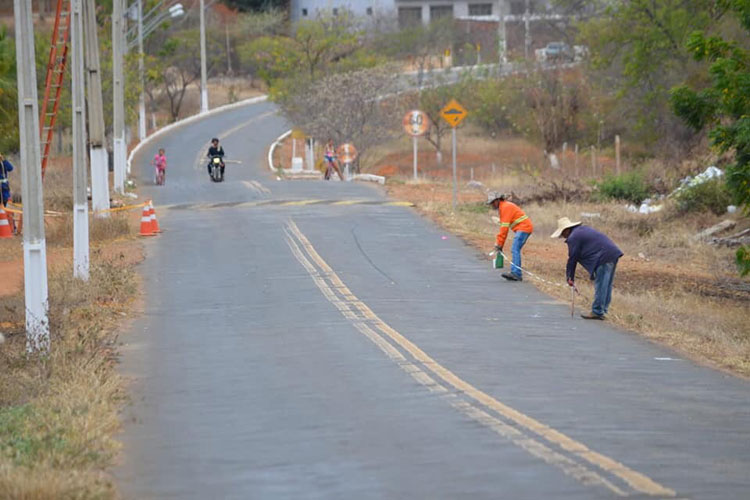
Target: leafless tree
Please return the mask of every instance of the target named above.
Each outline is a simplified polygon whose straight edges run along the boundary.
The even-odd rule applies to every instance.
[[[397,132],[401,117],[392,99],[386,98],[395,94],[397,86],[397,71],[391,65],[332,75],[306,85],[298,89],[279,104],[290,121],[310,135],[322,140],[332,139],[337,143],[349,142],[354,144],[361,156],[374,146],[387,139]]]

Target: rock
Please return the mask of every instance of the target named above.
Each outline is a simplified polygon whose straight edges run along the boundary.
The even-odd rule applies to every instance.
[[[737,206],[733,205],[729,205],[727,208],[727,213],[732,214],[736,213],[737,211]]]
[[[601,213],[597,212],[596,213],[590,212],[581,212],[580,215],[581,217],[586,218],[601,218]]]
[[[466,187],[473,189],[484,190],[482,191],[486,190],[485,186],[481,182],[474,180],[470,180],[466,185]]]
[[[715,225],[700,232],[693,236],[693,240],[696,241],[706,240],[715,235],[719,233],[730,229],[736,226],[736,221],[727,219]]]
[[[381,184],[385,184],[385,177],[372,174],[355,174],[353,177],[354,180],[374,182]]]

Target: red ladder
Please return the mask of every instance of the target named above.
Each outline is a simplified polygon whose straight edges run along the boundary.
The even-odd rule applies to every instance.
[[[44,175],[49,158],[55,124],[63,86],[67,60],[71,15],[71,0],[57,0],[56,14],[45,83],[44,99],[42,105],[40,121],[41,150],[42,154],[42,175]]]

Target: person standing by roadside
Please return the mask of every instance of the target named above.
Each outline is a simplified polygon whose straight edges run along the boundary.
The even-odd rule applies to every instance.
[[[6,160],[2,154],[0,154],[0,196],[3,207],[6,207],[11,198],[11,193],[8,173],[14,170],[14,168],[10,161]],[[11,226],[11,230],[15,233],[16,230],[14,218],[11,213],[6,213]]]
[[[496,237],[496,241],[495,250],[501,252],[510,229],[515,232],[512,249],[512,257],[511,272],[501,274],[507,281],[522,281],[522,268],[521,251],[526,242],[533,231],[533,226],[532,222],[526,214],[515,204],[507,200],[507,195],[495,192],[489,192],[488,197],[487,204],[498,210],[500,221],[500,230]]]
[[[604,320],[611,302],[613,284],[617,263],[623,253],[606,235],[590,227],[581,225],[581,222],[573,222],[567,217],[558,219],[558,229],[550,236],[554,238],[563,237],[568,246],[569,254],[566,269],[566,278],[569,286],[574,287],[576,266],[579,262],[590,274],[590,279],[594,281],[595,293],[591,313],[581,313],[581,318]]]

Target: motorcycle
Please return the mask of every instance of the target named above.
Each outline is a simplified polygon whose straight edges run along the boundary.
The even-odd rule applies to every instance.
[[[221,171],[223,163],[221,156],[214,156],[210,158],[209,166],[210,170],[210,177],[213,182],[223,182],[223,175]]]

